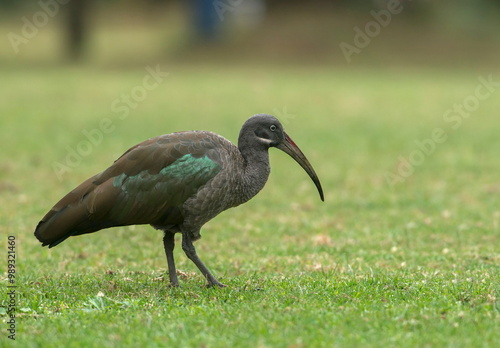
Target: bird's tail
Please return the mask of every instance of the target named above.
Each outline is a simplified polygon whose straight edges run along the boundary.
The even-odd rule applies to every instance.
[[[103,228],[103,223],[97,224],[89,219],[89,205],[86,198],[96,187],[93,183],[94,178],[90,178],[65,196],[46,214],[38,224],[34,233],[37,239],[45,246],[53,247],[62,242],[70,236],[93,232]]]

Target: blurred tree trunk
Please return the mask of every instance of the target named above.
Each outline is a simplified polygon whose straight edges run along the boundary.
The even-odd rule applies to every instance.
[[[78,60],[82,57],[87,30],[86,23],[86,18],[89,0],[70,0],[65,6],[67,14],[67,21],[66,26],[68,51],[69,57],[73,60]]]

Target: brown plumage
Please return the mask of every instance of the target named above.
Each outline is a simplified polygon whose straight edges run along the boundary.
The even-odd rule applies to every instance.
[[[270,115],[260,114],[252,117],[242,127],[237,147],[224,138],[214,133],[203,131],[178,132],[149,139],[129,149],[106,170],[88,179],[61,199],[42,219],[36,228],[35,235],[43,246],[54,247],[69,237],[93,232],[109,227],[142,224],[149,224],[164,231],[164,244],[168,265],[171,285],[178,286],[173,253],[175,233],[182,233],[182,246],[187,256],[194,262],[211,285],[224,286],[208,270],[198,257],[192,242],[200,238],[200,229],[208,221],[224,210],[246,202],[261,190],[267,180],[270,171],[268,153],[268,147],[276,147],[288,153],[306,170],[315,183],[323,200],[323,194],[318,178],[306,158],[285,132],[277,119]]]

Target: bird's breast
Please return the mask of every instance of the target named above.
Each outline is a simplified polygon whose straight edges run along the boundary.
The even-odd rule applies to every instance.
[[[264,186],[267,180],[270,171],[268,165],[264,165],[259,168],[252,165],[251,169],[236,148],[232,148],[227,151],[223,151],[219,153],[222,167],[218,174],[198,190],[199,191],[184,203],[183,208],[185,219],[184,225],[194,230],[196,226],[200,227],[223,211],[237,206],[246,202],[256,195]],[[199,236],[192,236],[199,239]]]

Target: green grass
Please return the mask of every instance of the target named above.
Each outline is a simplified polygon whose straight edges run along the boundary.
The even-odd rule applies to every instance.
[[[111,110],[111,102],[141,83],[146,72],[143,68],[120,70],[67,67],[62,68],[2,69],[0,116],[0,212],[1,250],[7,255],[7,236],[14,235],[17,242],[17,344],[26,347],[143,347],[404,347],[494,347],[499,340],[499,232],[500,152],[499,129],[500,89],[494,93],[456,130],[443,120],[443,113],[473,93],[480,75],[499,77],[498,71],[373,69],[226,67],[189,68],[185,65],[161,65],[171,75],[123,120]],[[180,289],[170,289],[164,279],[166,262],[161,243],[161,233],[147,226],[117,228],[70,239],[52,250],[41,248],[32,233],[38,221],[59,198],[86,178],[102,170],[130,146],[155,135],[189,129],[213,130],[235,142],[243,120],[258,112],[276,113],[287,121],[284,127],[312,162],[322,182],[327,202],[321,203],[313,185],[301,168],[283,153],[271,150],[272,172],[266,188],[251,202],[222,214],[206,225],[196,246],[200,257],[228,289],[206,289],[203,278],[178,246],[176,253],[178,268],[183,271]],[[400,155],[407,158],[416,148],[415,141],[430,137],[434,128],[441,126],[449,137],[404,181],[391,187],[386,180],[387,173],[396,171]],[[81,131],[93,129],[107,116],[115,128],[59,182],[52,168],[53,162],[64,162],[65,156],[85,138]],[[6,305],[7,273],[2,274],[2,307]],[[0,346],[7,346],[6,322],[2,322]]]

